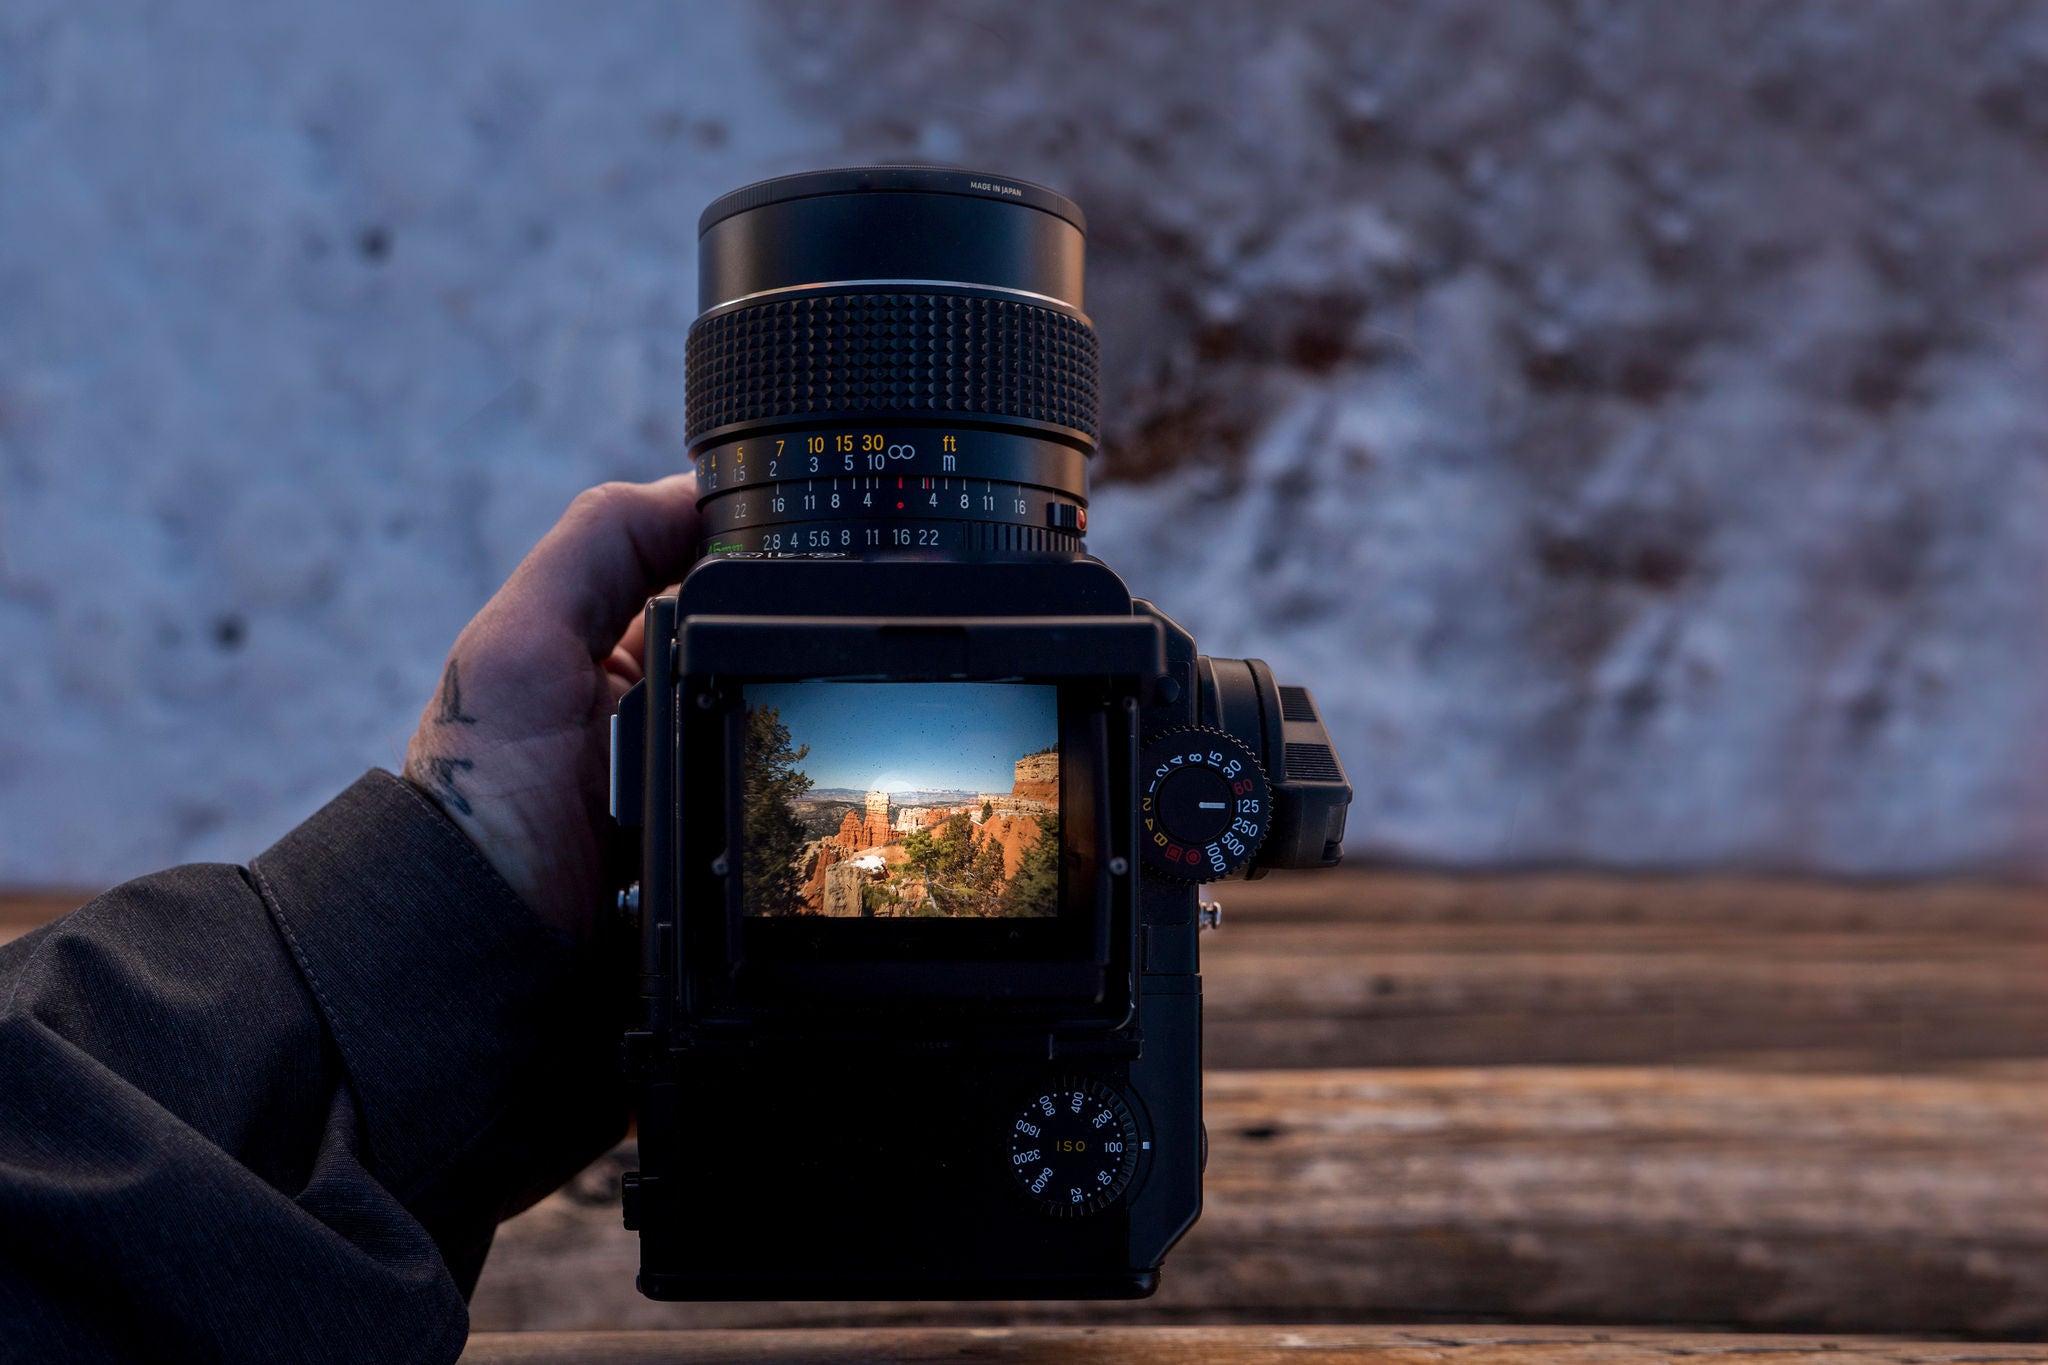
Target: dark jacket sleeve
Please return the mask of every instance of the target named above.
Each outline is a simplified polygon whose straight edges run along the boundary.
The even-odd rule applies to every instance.
[[[464,836],[407,782],[373,771],[250,865],[182,867],[123,885],[62,919],[0,948],[0,1360],[454,1361],[467,1334],[466,1304],[496,1224],[569,1176],[620,1136],[624,1112],[615,1072],[617,1029],[595,968],[525,909]]]

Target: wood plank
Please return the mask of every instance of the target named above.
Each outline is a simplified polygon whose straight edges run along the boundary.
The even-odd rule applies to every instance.
[[[822,1365],[876,1361],[962,1365],[1056,1361],[1068,1365],[1193,1365],[1226,1361],[1254,1365],[1297,1365],[1301,1362],[1371,1362],[1382,1365],[1635,1365],[1679,1359],[1737,1359],[1769,1365],[1954,1365],[2048,1360],[2048,1346],[1983,1345],[1912,1341],[1555,1328],[1348,1326],[1296,1325],[1265,1327],[1187,1327],[871,1328],[856,1330],[760,1330],[473,1334],[461,1359],[468,1365],[715,1365],[733,1361],[757,1365]]]
[[[1889,1071],[2048,1055],[2048,890],[1971,884],[1867,885],[1717,877],[1691,879],[1562,874],[1473,877],[1376,871],[1287,878],[1221,888],[1225,928],[1204,938],[1206,1057],[1221,1069],[1533,1064],[1669,1064]]]
[[[1489,876],[1349,871],[1225,886],[1225,929],[1204,939],[1208,1061],[1220,1069],[1547,1064],[1645,1065],[1695,1063],[1721,1067],[1893,1072],[2048,1056],[2048,889],[1947,883],[1889,886],[1760,879],[1538,874]],[[0,942],[85,898],[83,891],[0,896]]]
[[[1952,933],[2048,937],[2048,886],[1960,881],[1892,882],[1714,874],[1653,875],[1582,871],[1529,871],[1486,874],[1348,867],[1324,873],[1286,875],[1212,888],[1228,906],[1227,924],[1242,915],[1262,922],[1362,921],[1385,924],[1633,924],[1853,930],[1939,926]]]
[[[2006,938],[1965,939],[1939,932],[1915,934],[1704,930],[1686,935],[1628,927],[1560,927],[1539,937],[1486,925],[1425,927],[1332,924],[1237,926],[1205,949],[1205,1050],[1213,1065],[1229,1069],[1521,1063],[1677,1064],[1895,1071],[1991,1059],[2048,1055],[2048,943]]]
[[[1517,1068],[1212,1073],[1205,1093],[1212,1149],[1204,1219],[1169,1261],[1160,1295],[1138,1304],[651,1304],[632,1291],[637,1242],[617,1224],[616,1174],[634,1161],[624,1149],[503,1229],[471,1307],[478,1330],[882,1324],[912,1321],[1350,1321],[1445,1316],[1636,1323],[1695,1322],[1778,1329],[2027,1336],[2048,1330],[2048,1067],[2023,1067],[2008,1075],[1819,1076],[1691,1069]]]

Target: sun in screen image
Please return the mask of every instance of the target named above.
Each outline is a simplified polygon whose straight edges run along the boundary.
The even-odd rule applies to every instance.
[[[803,683],[749,686],[744,767],[744,903],[749,916],[1039,918],[1057,915],[1059,899],[1059,773],[1057,689],[1040,685],[961,683],[925,684]]]

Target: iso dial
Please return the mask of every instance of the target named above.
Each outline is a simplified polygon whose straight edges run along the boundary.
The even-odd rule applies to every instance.
[[[1171,878],[1196,882],[1220,881],[1243,869],[1265,840],[1272,819],[1270,785],[1256,754],[1233,734],[1207,727],[1185,727],[1161,733],[1146,744],[1140,759],[1142,853],[1149,868]]]
[[[1032,1097],[1012,1122],[1008,1145],[1008,1163],[1019,1188],[1048,1214],[1071,1217],[1099,1212],[1121,1196],[1137,1169],[1141,1147],[1137,1122],[1128,1104],[1114,1087],[1100,1080],[1071,1078],[1056,1083]]]

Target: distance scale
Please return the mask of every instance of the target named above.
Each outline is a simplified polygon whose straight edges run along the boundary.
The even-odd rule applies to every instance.
[[[1046,488],[1085,489],[1087,455],[1063,442],[1005,431],[897,426],[820,430],[812,427],[777,436],[755,436],[706,447],[695,455],[701,493],[705,498],[747,485],[778,481],[856,476],[899,478],[965,477]]]
[[[942,556],[953,554],[1080,554],[1088,515],[1079,491],[1085,488],[1087,456],[1072,445],[1012,431],[898,426],[837,430],[799,429],[782,436],[754,436],[705,448],[699,453],[700,511],[706,555],[749,557],[862,557],[876,553]]]
[[[1034,1096],[1012,1122],[1008,1138],[1008,1164],[1018,1188],[1048,1214],[1070,1217],[1095,1213],[1115,1202],[1129,1186],[1148,1143],[1142,1140],[1134,1113],[1118,1089],[1100,1080],[1068,1078]]]

